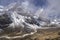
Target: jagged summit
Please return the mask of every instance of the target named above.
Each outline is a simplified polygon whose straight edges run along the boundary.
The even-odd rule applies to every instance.
[[[21,31],[23,31],[27,33],[28,32],[29,33],[38,31],[36,30],[39,29],[44,29],[55,28],[59,27],[59,24],[56,24],[56,22],[52,24],[52,21],[46,18],[45,18],[41,15],[39,14],[43,14],[42,13],[44,10],[40,8],[39,11],[35,12],[37,13],[31,12],[32,9],[28,9],[30,8],[26,6],[29,6],[24,4],[24,7],[22,4],[18,3],[12,3],[10,4],[9,5],[4,7],[2,12],[0,12],[1,16],[0,14],[0,29],[2,29],[8,31],[8,32],[12,30],[12,32]],[[56,26],[57,27],[54,26],[55,24]],[[36,14],[37,14],[37,15],[36,16]]]

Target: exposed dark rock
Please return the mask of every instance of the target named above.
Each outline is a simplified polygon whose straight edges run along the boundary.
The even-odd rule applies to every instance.
[[[29,33],[34,32],[34,29],[30,28],[27,24],[23,24],[26,26],[23,28],[23,32],[25,33]]]
[[[30,18],[32,19],[26,19],[26,22],[30,24],[35,24],[39,26],[41,25],[37,22],[38,20],[34,18]]]
[[[0,28],[2,28],[2,29],[9,26],[10,23],[12,23],[12,21],[8,15],[6,14],[4,14],[0,16]]]

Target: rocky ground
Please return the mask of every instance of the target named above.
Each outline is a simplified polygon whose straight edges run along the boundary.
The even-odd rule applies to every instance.
[[[4,37],[0,38],[0,40],[60,40],[60,29],[59,28],[57,29],[48,29],[42,30],[44,29],[38,29],[37,33],[33,34],[34,35],[29,35],[22,38],[18,38],[20,37],[9,39],[8,37],[6,38]],[[5,35],[11,36],[9,37],[21,36],[21,32],[19,33],[20,32],[15,32],[13,33],[8,34],[10,33],[6,34]]]

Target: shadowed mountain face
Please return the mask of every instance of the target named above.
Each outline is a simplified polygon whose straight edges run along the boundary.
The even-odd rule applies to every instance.
[[[1,29],[8,27],[8,25],[12,23],[12,21],[8,15],[6,14],[4,14],[0,16],[0,28],[3,28]]]

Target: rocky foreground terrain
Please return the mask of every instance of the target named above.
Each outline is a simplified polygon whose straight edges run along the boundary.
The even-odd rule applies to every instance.
[[[24,36],[22,35],[26,33],[24,32],[12,32],[10,33],[5,31],[4,33],[3,31],[3,36],[1,33],[0,36],[0,40],[60,40],[60,28],[56,28],[58,29],[38,29],[38,31],[36,33],[22,37],[19,36]],[[8,35],[8,36],[7,37],[7,35]]]
[[[6,37],[0,37],[0,40],[60,40],[60,29],[59,28],[58,29],[45,29],[45,30],[44,29],[41,29],[41,30],[40,29],[37,32],[31,35],[29,35],[24,37],[18,37],[21,36],[23,33],[22,32],[12,32],[12,33],[7,33],[7,32],[5,32],[6,34],[3,35],[8,35],[9,37],[6,36]],[[22,33],[22,34],[21,33]],[[9,38],[10,37],[10,38]]]

